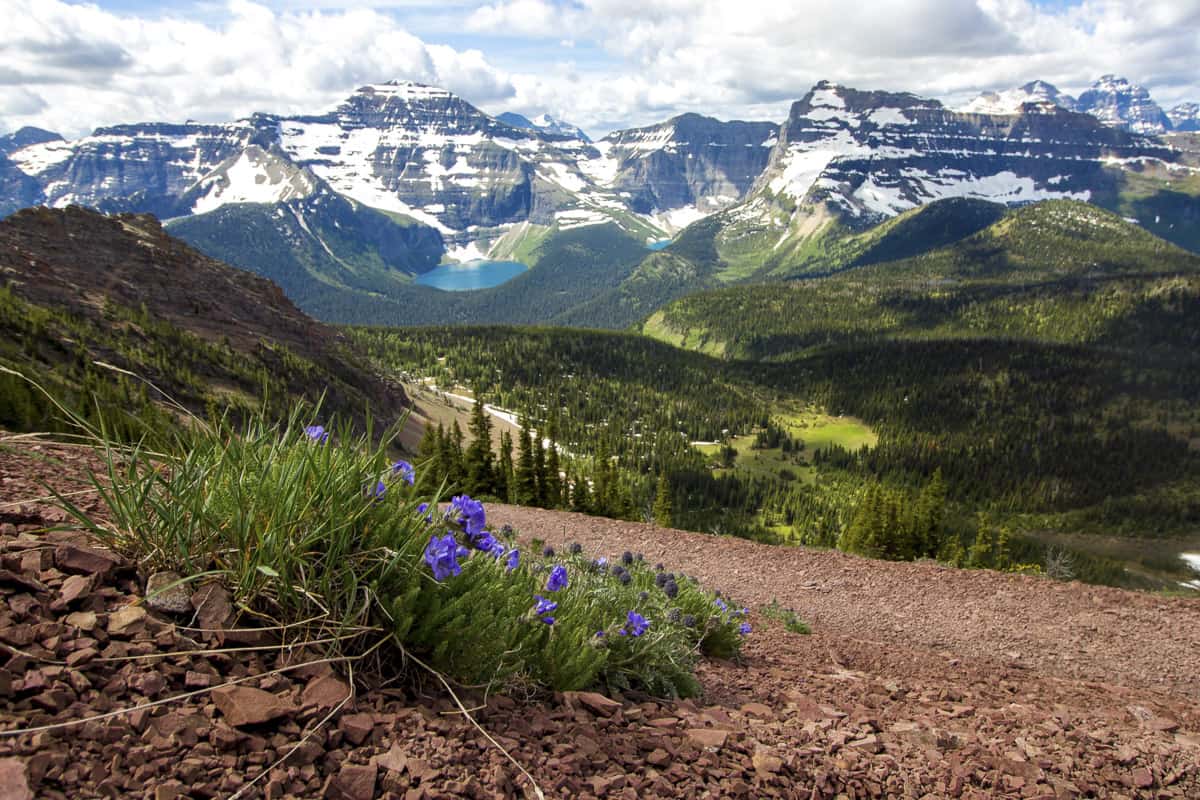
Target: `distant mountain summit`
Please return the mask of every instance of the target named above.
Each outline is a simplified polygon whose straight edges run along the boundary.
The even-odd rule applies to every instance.
[[[1158,135],[1176,128],[1171,117],[1151,98],[1148,90],[1118,76],[1104,75],[1077,99],[1063,92],[1048,82],[1036,80],[1017,88],[998,92],[985,92],[957,110],[962,112],[998,115],[1019,113],[1025,103],[1050,104],[1066,110],[1090,114],[1106,125],[1148,135]],[[1188,108],[1179,106],[1181,117],[1186,125]]]
[[[661,227],[673,232],[715,211],[733,205],[745,195],[765,167],[777,138],[778,125],[771,122],[722,121],[690,112],[658,124],[611,133],[595,145],[603,157],[584,166],[592,176],[618,192],[636,212],[651,216]]]
[[[1166,113],[1171,122],[1173,130],[1183,132],[1189,132],[1200,131],[1200,104],[1190,102],[1177,105]]]
[[[1067,110],[1077,110],[1077,101],[1048,82],[1036,80],[1017,88],[999,92],[985,92],[958,110],[964,113],[1003,114],[1015,114],[1020,113],[1025,103],[1048,103]]]
[[[1106,124],[1143,134],[1161,134],[1171,129],[1171,122],[1162,109],[1151,98],[1147,90],[1123,78],[1112,75],[1105,75],[1095,82],[1092,88],[1082,93],[1078,100],[1078,110],[1093,115]]]
[[[569,137],[588,142],[592,141],[581,128],[572,124],[558,120],[548,114],[544,113],[532,119],[513,112],[505,112],[498,115],[496,119],[513,127],[534,130],[549,134]]]
[[[35,127],[25,126],[12,133],[0,136],[0,154],[6,154],[30,145],[54,141],[62,141],[62,136],[56,133]]]

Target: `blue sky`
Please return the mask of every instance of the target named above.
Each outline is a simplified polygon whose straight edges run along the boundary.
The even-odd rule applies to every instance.
[[[193,0],[168,4],[143,0],[5,0],[13,8],[0,35],[0,132],[31,123],[75,136],[99,125],[154,119],[229,120],[255,111],[314,112],[330,108],[361,84],[403,77],[444,86],[493,114],[510,109],[531,115],[546,112],[581,125],[594,135],[692,110],[726,118],[779,120],[816,80],[829,79],[861,88],[911,91],[955,104],[986,90],[1005,89],[1039,77],[1075,94],[1105,72],[1120,74],[1147,87],[1163,106],[1200,98],[1200,0],[874,0],[858,4],[839,0],[479,0]]]

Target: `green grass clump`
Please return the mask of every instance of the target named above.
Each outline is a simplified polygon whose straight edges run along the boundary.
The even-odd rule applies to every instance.
[[[800,618],[793,609],[782,606],[774,598],[770,604],[762,608],[763,616],[782,622],[787,631],[803,635],[812,634],[811,628],[805,621]]]
[[[338,655],[395,653],[376,662],[394,665],[404,653],[461,684],[532,685],[556,690],[637,688],[660,696],[693,695],[700,689],[692,673],[699,654],[737,655],[741,635],[738,614],[721,614],[718,601],[689,579],[673,577],[670,591],[652,569],[635,560],[617,571],[576,552],[550,557],[518,550],[510,531],[496,532],[485,527],[485,509],[467,497],[455,497],[446,511],[439,510],[437,497],[418,497],[406,465],[391,461],[386,447],[395,430],[375,440],[344,427],[332,433],[310,427],[296,410],[284,424],[272,425],[257,418],[236,431],[226,424],[198,423],[176,456],[104,444],[107,469],[93,480],[111,514],[112,524],[93,520],[63,497],[59,501],[102,541],[138,561],[143,573],[172,568],[193,583],[218,579],[228,586],[241,613],[284,627],[291,640],[323,641]]]

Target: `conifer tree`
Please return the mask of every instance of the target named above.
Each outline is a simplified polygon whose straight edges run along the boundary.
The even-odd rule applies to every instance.
[[[577,512],[588,513],[592,512],[592,505],[588,482],[584,476],[576,474],[573,480],[569,481],[571,490],[570,509]]]
[[[512,438],[508,430],[503,430],[501,434],[500,453],[499,460],[496,466],[496,495],[508,502],[513,502],[512,492],[514,484],[513,445]]]
[[[661,527],[671,527],[673,522],[672,515],[672,505],[671,488],[664,471],[659,473],[652,513],[655,524]]]
[[[430,425],[426,425],[418,447],[417,456],[417,464],[426,466],[418,471],[417,475],[418,479],[417,491],[421,493],[428,493],[436,490],[443,474],[440,470],[437,462],[438,450],[438,433],[440,429]]]
[[[972,568],[981,568],[989,566],[992,562],[993,543],[992,539],[993,533],[987,524],[987,519],[981,512],[978,516],[976,536],[967,556],[967,565]]]
[[[527,425],[522,420],[520,439],[520,451],[514,477],[514,485],[513,499],[516,504],[523,505],[535,505],[537,489],[532,439]]]
[[[496,483],[491,445],[491,424],[484,410],[482,398],[477,391],[472,413],[470,428],[472,440],[465,454],[465,489],[471,496],[487,496],[496,494]]]

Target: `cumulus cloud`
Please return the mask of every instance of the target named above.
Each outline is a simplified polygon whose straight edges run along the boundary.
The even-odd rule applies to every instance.
[[[628,92],[627,120],[644,119],[653,99],[674,96],[671,107],[748,118],[765,111],[777,118],[817,80],[829,79],[860,88],[904,90],[957,102],[984,90],[1008,88],[1040,77],[1076,93],[1105,73],[1118,73],[1149,87],[1163,105],[1200,97],[1195,64],[1200,62],[1200,2],[1171,0],[1088,0],[1067,9],[1051,10],[1026,0],[880,0],[865,4],[840,0],[792,0],[788,1],[646,0],[494,0],[468,16],[467,26],[481,33],[556,40],[565,36],[603,48],[619,65],[607,74],[592,74],[602,85],[594,88],[544,82],[534,90],[518,77],[526,92],[576,110],[574,119],[582,124],[621,115],[610,103],[614,86]]]
[[[178,17],[141,18],[54,0],[8,0],[15,8],[0,39],[0,86],[24,91],[0,93],[0,129],[35,124],[73,134],[93,125],[152,119],[226,120],[256,111],[313,112],[333,106],[360,84],[403,77],[444,86],[489,111],[548,112],[598,135],[617,127],[648,124],[688,110],[741,119],[783,119],[791,102],[823,78],[866,89],[905,90],[958,103],[983,90],[1004,89],[1040,77],[1076,94],[1103,73],[1117,73],[1144,84],[1163,105],[1200,98],[1196,63],[1200,63],[1200,0],[1088,0],[1054,11],[1027,0],[876,0],[870,3],[820,0],[443,0],[300,0],[232,0],[214,22]],[[413,31],[431,12],[439,19],[437,33]],[[468,49],[434,41],[440,36],[471,44]]]
[[[0,94],[0,129],[33,124],[76,135],[105,124],[146,120],[228,120],[257,111],[286,113],[315,112],[332,106],[363,84],[399,78],[441,85],[481,103],[502,102],[516,92],[507,75],[490,65],[481,52],[427,44],[403,28],[395,16],[366,8],[332,11],[278,11],[247,0],[230,1],[220,24],[168,16],[152,19],[118,15],[94,6],[71,5],[57,0],[18,0],[7,16],[8,29],[0,37],[0,85],[25,90]],[[44,102],[32,102],[32,86]]]

